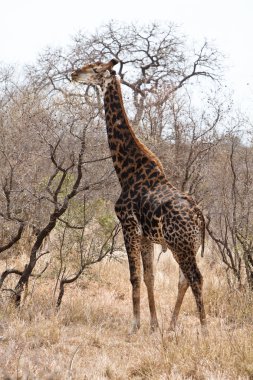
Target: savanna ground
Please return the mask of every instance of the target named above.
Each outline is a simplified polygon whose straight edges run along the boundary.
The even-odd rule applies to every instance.
[[[169,323],[177,291],[178,267],[168,251],[163,253],[158,263],[156,254],[156,278],[155,287],[160,328],[158,332],[150,334],[147,297],[144,284],[142,284],[142,327],[136,335],[128,335],[132,315],[130,285],[127,261],[106,260],[93,266],[78,282],[68,286],[59,313],[55,312],[53,291],[55,283],[56,274],[53,269],[46,271],[42,278],[30,281],[28,295],[20,310],[15,310],[2,296],[0,312],[0,379],[7,379],[118,379],[194,379],[198,380],[211,379],[253,379],[253,294],[244,289],[240,290],[228,286],[225,271],[210,253],[206,252],[205,257],[198,259],[204,278],[204,294],[210,335],[204,338],[201,334],[194,301],[191,291],[187,292],[179,318],[178,329],[174,332],[168,332]],[[21,265],[22,257],[17,259]],[[3,260],[0,269],[4,268]]]

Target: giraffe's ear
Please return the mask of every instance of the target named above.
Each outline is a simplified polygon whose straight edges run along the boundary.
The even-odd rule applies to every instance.
[[[110,62],[111,66],[112,67],[119,63],[119,61],[113,58]]]
[[[111,72],[113,66],[115,66],[118,62],[118,60],[117,60],[113,58],[114,59],[112,59],[107,63],[103,65],[102,70],[102,71],[109,70]]]

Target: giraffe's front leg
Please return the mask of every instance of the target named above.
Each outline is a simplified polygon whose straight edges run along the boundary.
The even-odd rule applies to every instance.
[[[144,277],[144,281],[147,289],[149,305],[151,321],[150,319],[151,332],[157,329],[158,327],[158,322],[157,318],[155,302],[154,293],[154,281],[153,258],[154,254],[153,249],[153,243],[148,240],[149,239],[142,239],[141,248],[141,252],[143,264]]]
[[[140,252],[141,248],[140,239],[140,235],[136,229],[137,228],[129,228],[129,224],[127,229],[123,225],[123,231],[125,242],[128,258],[130,274],[130,281],[132,285],[132,293],[133,315],[133,321],[131,331],[131,333],[135,333],[140,327],[140,285],[141,281],[140,264]]]
[[[133,315],[133,320],[132,324],[131,333],[135,333],[140,327],[140,284],[141,280],[140,271],[140,251],[138,252],[132,249],[128,252],[128,256],[130,273],[130,279],[132,286],[132,293]]]

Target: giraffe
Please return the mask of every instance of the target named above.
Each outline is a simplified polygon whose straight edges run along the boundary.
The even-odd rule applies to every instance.
[[[113,69],[118,62],[115,58],[106,63],[98,62],[85,65],[81,68],[74,71],[71,75],[73,81],[96,86],[103,90],[104,105],[108,142],[114,166],[121,188],[121,193],[115,205],[115,212],[121,224],[128,258],[130,274],[130,281],[132,285],[132,297],[133,313],[132,332],[136,332],[140,327],[140,299],[141,265],[142,260],[144,280],[147,290],[150,313],[150,326],[152,331],[158,328],[158,322],[155,303],[154,288],[153,249],[154,242],[170,249],[179,266],[179,272],[178,293],[170,325],[170,330],[175,328],[183,298],[189,286],[191,287],[196,303],[201,326],[204,333],[206,332],[206,318],[203,301],[202,292],[203,279],[196,262],[196,254],[201,244],[203,256],[205,232],[205,221],[201,211],[190,195],[181,192],[171,185],[165,174],[161,162],[136,136],[132,127],[129,122],[123,103],[120,80]]]

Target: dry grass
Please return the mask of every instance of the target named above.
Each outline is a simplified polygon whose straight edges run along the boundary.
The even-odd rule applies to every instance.
[[[209,337],[201,336],[194,300],[190,291],[187,293],[180,316],[178,330],[172,334],[167,331],[176,296],[178,269],[172,258],[166,252],[156,267],[156,293],[160,327],[160,331],[150,335],[149,330],[149,318],[146,292],[143,284],[142,311],[142,327],[136,335],[129,336],[128,331],[131,321],[131,304],[129,276],[127,263],[104,262],[94,267],[89,275],[67,289],[60,312],[56,314],[53,305],[53,278],[39,280],[20,311],[13,309],[4,298],[0,300],[0,379],[95,379],[123,380],[128,379],[169,379],[173,380],[188,379],[200,380],[205,379],[253,379],[253,294],[229,289],[227,285],[223,270],[216,265],[210,265],[207,257],[201,260],[201,269],[205,278],[205,297],[209,326]]]

